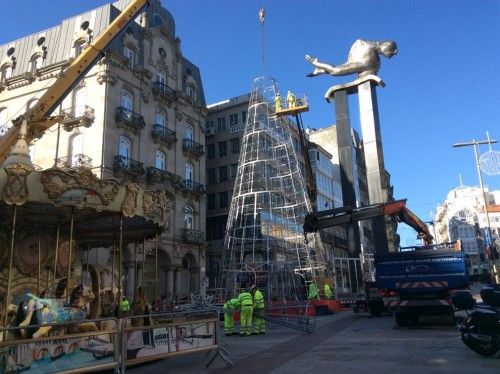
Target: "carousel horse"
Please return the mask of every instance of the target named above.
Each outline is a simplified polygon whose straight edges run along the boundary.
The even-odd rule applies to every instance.
[[[68,326],[68,333],[87,331],[98,331],[97,326],[92,322],[85,323],[85,319],[87,314],[85,308],[89,302],[93,301],[95,297],[91,289],[83,285],[79,285],[72,290],[69,306],[65,306],[62,299],[42,298],[29,293],[27,295],[27,299],[20,304],[16,318],[16,325],[23,326],[37,325],[61,322],[79,322]],[[34,331],[31,329],[21,333],[25,336],[36,338],[47,334],[52,328],[52,326],[43,326]]]

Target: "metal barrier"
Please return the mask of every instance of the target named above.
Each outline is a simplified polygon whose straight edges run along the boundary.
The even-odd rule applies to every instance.
[[[43,372],[62,373],[80,373],[93,371],[118,370],[121,365],[119,338],[119,321],[114,318],[87,319],[81,322],[51,323],[18,327],[1,328],[0,332],[5,338],[0,344],[0,373],[39,373]],[[22,338],[25,333],[41,329],[46,330],[50,328],[55,333],[60,333],[60,335],[32,338]],[[71,333],[72,329],[77,332]]]
[[[219,354],[219,312],[213,308],[196,310],[168,313],[163,313],[135,316],[124,318],[120,321],[121,339],[122,367],[124,371],[126,366],[165,358],[171,356],[186,354],[203,351],[217,350]]]
[[[275,304],[265,309],[264,315],[264,319],[269,322],[286,327],[305,332],[310,333],[314,332],[316,316],[310,303],[305,304],[285,304],[279,305]]]

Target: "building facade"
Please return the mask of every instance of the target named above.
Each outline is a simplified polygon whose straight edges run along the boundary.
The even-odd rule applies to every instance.
[[[449,242],[460,240],[462,249],[465,253],[470,275],[477,275],[489,272],[489,268],[487,252],[488,236],[488,220],[484,208],[484,202],[482,189],[478,187],[459,186],[449,192],[444,202],[437,207],[434,214],[433,226],[436,237],[436,242]],[[500,226],[500,216],[498,212],[495,197],[499,196],[499,191],[490,192],[486,186],[485,191],[491,237],[491,243],[495,244],[498,242]]]
[[[156,244],[148,242],[138,248],[131,246],[125,250],[125,294],[131,297],[139,279],[145,279],[145,287],[155,283],[161,293],[170,298],[178,298],[198,289],[205,276],[205,233],[206,211],[205,188],[205,119],[207,112],[199,68],[182,55],[180,40],[175,31],[174,19],[158,0],[152,0],[145,12],[127,27],[110,45],[105,54],[66,97],[53,114],[63,116],[60,124],[51,128],[29,148],[33,163],[43,169],[54,167],[88,167],[100,178],[114,178],[124,184],[136,183],[146,189],[165,190],[172,204],[168,228],[159,238],[158,281],[155,275],[153,259],[148,254]],[[0,137],[11,124],[12,120],[29,109],[48,86],[63,73],[65,68],[106,27],[127,4],[128,0],[121,0],[62,21],[60,25],[0,46]],[[104,250],[95,248],[88,258],[98,258],[102,263]]]

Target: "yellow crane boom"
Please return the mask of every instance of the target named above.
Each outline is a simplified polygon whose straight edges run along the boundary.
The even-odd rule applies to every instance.
[[[0,139],[0,164],[5,160],[19,136],[21,119],[26,119],[28,124],[26,137],[26,141],[28,145],[36,138],[53,125],[59,121],[59,117],[47,117],[61,102],[80,80],[90,69],[102,54],[104,49],[109,45],[130,22],[134,20],[141,11],[149,4],[149,0],[131,0],[128,6],[90,43],[86,47],[66,69],[62,75],[44,93],[33,107],[18,119],[14,120],[14,124]]]

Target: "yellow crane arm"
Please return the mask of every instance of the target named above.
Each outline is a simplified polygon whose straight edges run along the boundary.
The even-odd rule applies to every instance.
[[[47,117],[61,102],[85,74],[90,70],[104,50],[119,34],[129,23],[133,21],[142,10],[149,4],[149,0],[131,0],[128,6],[90,43],[86,47],[66,69],[62,75],[46,91],[32,108],[22,116],[27,119],[28,126],[26,138],[28,144],[58,121]],[[18,138],[20,130],[20,123],[10,128],[0,140],[0,164],[4,161]]]

